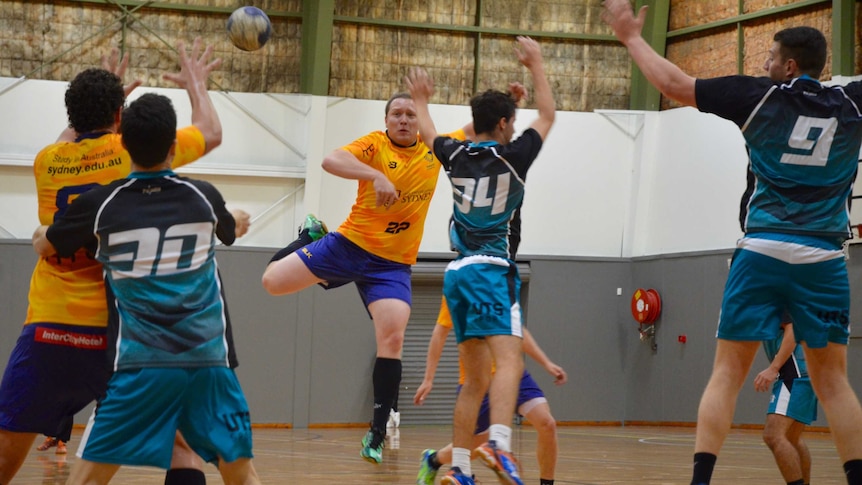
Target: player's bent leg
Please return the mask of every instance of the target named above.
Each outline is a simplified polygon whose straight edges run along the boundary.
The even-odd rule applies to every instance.
[[[509,335],[495,335],[486,337],[496,368],[489,389],[489,396],[491,408],[491,425],[498,424],[509,425],[516,407],[518,391],[524,368],[522,338]]]
[[[204,464],[202,459],[192,450],[183,437],[180,432],[177,432],[175,438],[171,461],[171,469],[166,472],[164,485],[206,485],[206,479],[203,469]]]
[[[313,285],[323,281],[312,273],[302,261],[297,253],[293,253],[282,259],[270,263],[265,270],[262,279],[262,284],[265,290],[273,295],[282,295],[294,293]]]
[[[73,465],[66,485],[106,485],[121,467],[118,465],[92,462],[84,459],[79,459]]]
[[[712,374],[700,401],[696,433],[695,452],[710,453],[717,456],[731,426],[739,391],[744,383],[761,342],[746,342],[718,339],[714,364]]]
[[[256,485],[260,484],[260,480],[253,465],[252,459],[248,458],[240,458],[232,462],[219,461],[219,471],[223,479],[225,485]]]
[[[396,359],[401,359],[405,331],[411,312],[411,307],[407,302],[394,298],[385,298],[369,303],[368,309],[374,324],[377,349],[377,357]]]
[[[773,455],[780,472],[786,483],[790,483],[803,478],[800,458],[794,444],[788,438],[788,434],[790,429],[794,423],[800,424],[793,419],[786,416],[775,414],[768,414],[764,428],[763,435],[763,440],[770,449]]]
[[[803,343],[811,383],[827,417],[836,447],[843,462],[862,459],[862,407],[847,378],[847,346],[830,342],[825,348],[812,349]]]
[[[24,462],[37,436],[37,433],[21,433],[4,430],[0,430],[0,484],[9,484]]]
[[[558,452],[557,427],[555,419],[551,413],[550,408],[547,402],[543,402],[535,405],[526,413],[522,413],[536,430],[537,434],[537,445],[536,452],[539,469],[539,476],[541,479],[552,480],[555,478],[555,469],[557,460]]]

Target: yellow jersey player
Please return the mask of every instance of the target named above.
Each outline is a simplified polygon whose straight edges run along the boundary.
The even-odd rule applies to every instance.
[[[404,335],[411,310],[411,267],[416,261],[426,218],[441,167],[419,135],[414,102],[407,93],[398,93],[390,98],[385,107],[386,131],[374,131],[329,154],[322,162],[323,169],[337,176],[358,181],[357,199],[347,219],[336,231],[327,233],[325,227],[312,216],[308,217],[298,239],[276,253],[264,273],[262,282],[265,289],[273,295],[291,294],[317,283],[328,289],[354,282],[374,324],[377,350],[373,373],[374,411],[370,428],[362,441],[361,457],[372,463],[381,463],[387,421],[401,381],[401,358]],[[461,140],[472,134],[472,124],[450,135]]]

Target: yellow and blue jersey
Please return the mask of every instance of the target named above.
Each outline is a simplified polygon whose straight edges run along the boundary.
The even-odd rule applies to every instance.
[[[439,165],[426,144],[420,138],[413,146],[403,147],[394,145],[384,131],[374,131],[341,148],[352,154],[360,161],[380,171],[392,182],[399,194],[398,200],[389,207],[377,207],[373,181],[359,180],[356,200],[347,219],[336,230],[349,240],[371,254],[396,262],[410,265],[415,264],[423,234],[425,221],[432,197],[436,188],[439,171]],[[462,129],[448,135],[460,139],[466,138]]]
[[[81,194],[93,188],[128,176],[131,170],[131,160],[127,151],[123,148],[120,135],[107,132],[93,137],[85,137],[74,142],[61,142],[50,145],[39,152],[34,162],[34,173],[37,191],[39,223],[48,226],[59,216],[64,214],[70,203]],[[67,258],[49,257],[38,261],[31,278],[28,309],[25,324],[44,322],[97,327],[105,327],[108,321],[102,267],[87,251],[82,249]],[[205,152],[205,139],[198,128],[191,126],[178,130],[176,151],[172,167],[177,168],[200,158]]]

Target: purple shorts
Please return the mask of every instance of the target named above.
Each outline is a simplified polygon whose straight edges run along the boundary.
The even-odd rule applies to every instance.
[[[544,394],[530,374],[525,370],[522,377],[519,388],[519,392],[516,405],[516,410],[529,401],[539,398],[544,399]],[[488,430],[490,426],[490,407],[489,396],[486,394],[482,401],[479,414],[477,420],[477,425],[474,434],[480,434]],[[460,393],[461,386],[460,384],[457,389]]]
[[[37,433],[68,441],[75,414],[104,395],[111,372],[105,351],[107,340],[105,328],[58,324],[35,323],[24,326],[10,357],[0,385],[0,429],[14,432]]]
[[[356,245],[339,233],[332,232],[300,249],[296,253],[312,273],[319,278],[326,281],[320,285],[326,289],[335,288],[354,282],[366,307],[375,301],[388,298],[400,299],[411,305],[411,284],[410,280],[412,271],[410,265],[396,262],[374,255]]]

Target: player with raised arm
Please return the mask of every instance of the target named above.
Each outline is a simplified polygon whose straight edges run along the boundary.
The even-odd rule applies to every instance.
[[[826,87],[818,81],[827,60],[827,41],[821,32],[811,27],[794,27],[775,32],[764,67],[768,77],[732,76],[697,80],[654,51],[641,34],[646,16],[646,6],[635,16],[630,0],[605,0],[603,17],[649,81],[666,96],[681,103],[730,120],[740,128],[748,150],[752,185],[745,195],[743,224],[745,234],[737,244],[724,292],[718,327],[716,353],[712,374],[702,396],[698,411],[692,485],[710,484],[717,456],[730,429],[738,396],[761,342],[779,337],[783,315],[791,316],[795,340],[803,346],[811,382],[826,414],[849,484],[862,484],[862,407],[847,378],[847,346],[849,339],[850,290],[842,243],[851,236],[847,205],[856,174],[862,138],[862,83],[853,81],[845,86]],[[803,484],[801,476],[789,483]]]

